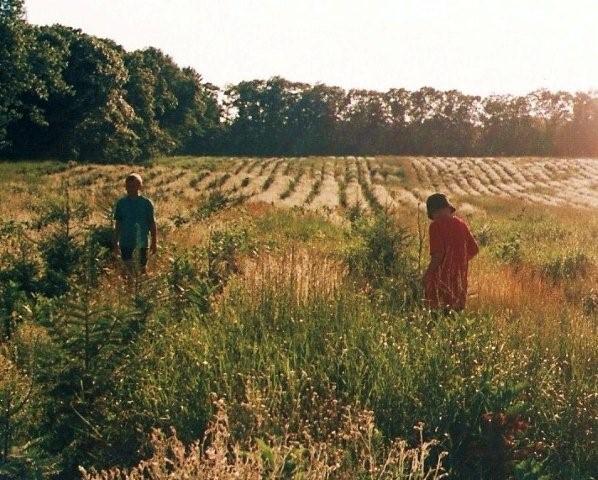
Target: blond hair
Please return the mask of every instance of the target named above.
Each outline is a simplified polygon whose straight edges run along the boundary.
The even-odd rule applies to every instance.
[[[141,176],[139,174],[135,173],[132,173],[127,176],[125,181],[127,183],[133,180],[137,181],[140,184],[138,185],[143,185],[143,181]]]

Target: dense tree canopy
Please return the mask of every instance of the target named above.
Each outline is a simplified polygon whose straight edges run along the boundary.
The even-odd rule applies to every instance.
[[[311,85],[276,77],[266,80],[243,81],[224,90],[203,82],[201,76],[191,68],[181,68],[167,55],[155,48],[128,52],[111,40],[101,39],[61,25],[37,27],[26,22],[22,0],[0,0],[0,155],[25,158],[53,157],[108,162],[135,162],[167,153],[259,155],[363,154],[482,155],[598,155],[598,92],[577,93],[537,91],[524,96],[495,95],[482,98],[455,91],[440,91],[426,86],[414,92],[395,88],[385,92],[342,89],[321,84]]]
[[[153,48],[129,53],[112,41],[91,36],[80,31],[59,25],[38,27],[26,23],[22,1],[0,0],[0,152],[6,156],[34,158],[49,156],[67,159],[113,162],[117,161],[134,162],[161,154],[184,151],[192,147],[207,149],[206,137],[219,127],[220,110],[213,87],[203,83],[201,77],[193,69],[180,69],[169,56]]]
[[[20,95],[30,88],[30,66],[27,60],[27,52],[29,44],[28,31],[24,18],[23,0],[0,0],[0,149],[7,145],[7,127],[14,121],[18,119],[23,107],[20,102]]]
[[[460,156],[467,155],[598,155],[598,96],[595,92],[574,94],[541,90],[522,96],[491,96],[484,98],[464,94],[456,90],[442,91],[427,87],[412,92],[402,89],[392,89],[386,92],[355,90],[346,91],[333,87],[294,83],[275,77],[267,81],[257,80],[240,83],[227,89],[224,96],[231,113],[223,126],[224,138],[219,147],[223,153],[258,155],[359,154],[411,154]]]

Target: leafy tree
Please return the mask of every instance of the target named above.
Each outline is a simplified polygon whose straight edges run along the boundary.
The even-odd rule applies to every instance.
[[[579,93],[575,95],[573,102],[573,117],[565,129],[565,135],[568,140],[566,147],[566,153],[573,155],[587,155],[598,156],[598,97],[585,93]]]
[[[525,96],[491,96],[484,98],[466,95],[456,90],[440,91],[427,86],[413,92],[395,88],[384,92],[361,90],[346,91],[337,87],[292,82],[280,77],[240,82],[223,91],[203,81],[199,73],[191,68],[180,68],[171,57],[155,48],[127,52],[114,42],[59,25],[38,27],[27,24],[22,0],[0,0],[0,153],[14,157],[37,158],[50,156],[100,162],[136,162],[164,154],[211,154],[216,153],[266,155],[358,154],[493,155],[596,155],[597,92],[577,93],[537,91]]]
[[[135,110],[137,118],[133,128],[139,138],[139,142],[142,157],[150,157],[171,151],[175,146],[175,142],[160,126],[158,116],[165,112],[165,104],[174,103],[174,99],[167,95],[158,96],[158,85],[161,80],[159,76],[160,67],[154,60],[153,49],[144,50],[125,54],[125,64],[129,73],[129,77],[125,87],[127,100]]]
[[[27,60],[27,52],[30,41],[28,27],[25,21],[24,0],[0,0],[0,151],[8,147],[7,128],[11,123],[19,119],[21,115],[21,106],[20,95],[30,87],[31,77],[30,66]]]
[[[225,93],[227,100],[227,107],[235,119],[230,126],[228,138],[230,145],[230,150],[236,152],[244,154],[257,154],[261,153],[260,149],[261,141],[264,136],[264,131],[265,117],[267,113],[261,104],[260,99],[261,91],[264,87],[265,81],[256,80],[252,81],[244,81],[228,89]]]
[[[346,105],[347,99],[345,92],[337,87],[331,87],[321,84],[313,86],[302,84],[294,84],[296,89],[300,88],[298,96],[289,109],[288,120],[290,143],[289,153],[294,155],[328,153],[334,153],[337,148],[337,140],[339,116]]]
[[[68,156],[98,161],[117,161],[136,160],[141,153],[137,143],[137,137],[131,127],[135,118],[135,113],[124,97],[124,86],[127,79],[127,73],[123,60],[122,50],[109,42],[77,32],[71,43],[67,67],[64,74],[66,80],[77,94],[71,98],[65,109],[68,113],[67,124]]]
[[[549,155],[552,154],[566,154],[566,148],[563,148],[563,143],[567,143],[567,139],[563,138],[567,125],[571,122],[573,116],[573,97],[570,93],[561,91],[555,93],[545,90],[539,90],[529,94],[528,97],[534,116],[541,122],[542,127],[542,144],[540,153]]]
[[[21,110],[21,117],[11,124],[8,132],[10,141],[12,146],[11,153],[16,156],[27,158],[45,156],[57,140],[56,136],[57,132],[54,127],[59,125],[63,118],[62,103],[57,100],[74,96],[75,91],[67,84],[63,76],[69,53],[69,38],[61,28],[42,26],[40,27],[30,27],[32,41],[26,57],[31,70],[33,87],[21,92],[20,96]]]
[[[220,113],[213,87],[203,83],[200,75],[191,68],[180,69],[169,56],[154,48],[149,48],[141,51],[136,51],[125,55],[125,63],[129,73],[129,78],[125,87],[127,99],[134,109],[138,118],[134,128],[139,138],[143,158],[174,151],[201,150],[202,140],[210,136],[219,125]],[[204,141],[203,146],[207,148]]]
[[[384,100],[388,107],[390,114],[389,138],[385,140],[388,153],[407,153],[409,140],[408,135],[409,111],[411,107],[411,93],[405,89],[391,89],[384,94]]]

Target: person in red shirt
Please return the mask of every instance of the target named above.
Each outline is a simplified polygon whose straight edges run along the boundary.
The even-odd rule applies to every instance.
[[[429,196],[426,203],[428,217],[432,220],[429,229],[430,252],[431,260],[424,277],[425,297],[426,304],[432,309],[460,311],[465,307],[467,292],[467,285],[468,263],[480,250],[467,224],[461,219],[454,215],[455,209],[444,194],[436,193]]]

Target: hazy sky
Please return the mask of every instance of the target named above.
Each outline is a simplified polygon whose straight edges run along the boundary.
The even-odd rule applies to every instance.
[[[446,89],[456,88],[470,94],[526,93],[540,87],[575,91],[598,88],[598,0],[284,0],[26,0],[29,21],[36,24],[59,23],[79,28],[88,33],[113,39],[129,50],[153,45],[171,55],[180,66],[193,66],[206,80],[221,86],[239,81],[280,75],[290,80],[383,90],[392,87],[415,89],[424,86]]]

